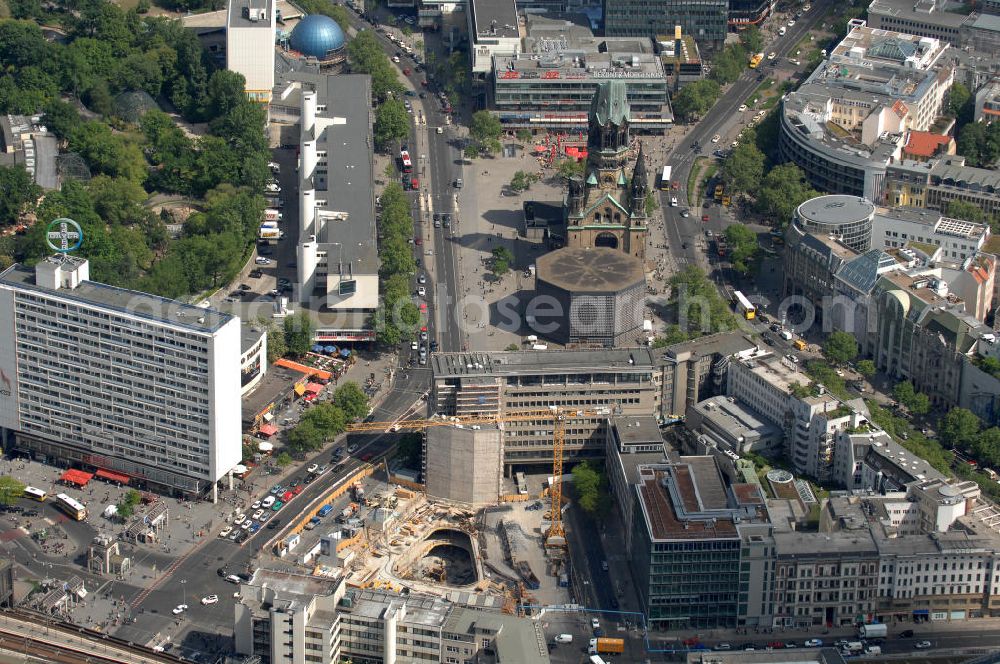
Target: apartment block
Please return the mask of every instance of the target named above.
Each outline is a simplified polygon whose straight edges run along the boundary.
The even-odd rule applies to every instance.
[[[980,252],[990,233],[988,225],[947,217],[932,210],[909,208],[879,209],[873,220],[872,248],[882,249],[901,248],[916,248],[931,256],[935,256],[938,248],[942,251],[936,256],[940,260],[961,263]]]
[[[384,591],[349,589],[342,577],[333,579],[260,568],[248,583],[241,585],[235,609],[234,628],[235,649],[238,654],[258,657],[266,664],[336,663],[348,660],[357,664],[415,664],[419,663],[462,664],[472,661],[514,662],[528,664],[547,664],[549,659],[541,626],[533,620],[504,614],[487,607],[458,604],[436,597],[414,593],[402,595]]]
[[[490,353],[440,353],[430,356],[433,375],[432,404],[436,413],[443,416],[490,413],[512,413],[558,407],[599,412],[592,417],[568,418],[565,424],[565,458],[570,461],[603,457],[607,417],[612,414],[629,415],[646,415],[659,411],[659,378],[656,373],[653,351],[647,348],[628,349],[525,351]],[[551,464],[553,432],[553,420],[546,419],[541,421],[509,422],[503,428],[503,460],[506,467],[525,464]]]
[[[926,208],[943,212],[950,201],[957,200],[975,205],[988,214],[1000,213],[1000,174],[995,169],[967,167],[963,156],[953,156],[922,162],[904,159],[889,164],[886,169],[884,204],[893,207],[905,207]]]
[[[862,20],[852,20],[848,34],[800,87],[785,98],[780,114],[779,148],[783,159],[796,162],[816,189],[835,194],[862,196],[871,201],[882,200],[887,166],[900,159],[907,131],[928,131],[939,116],[944,98],[954,79],[954,70],[944,58],[949,43],[932,38],[868,28]]]
[[[768,351],[754,349],[736,355],[730,368],[728,394],[750,407],[766,419],[782,428],[785,436],[785,456],[790,460],[795,471],[815,478],[823,482],[832,479],[835,439],[838,431],[859,427],[865,420],[858,406],[846,404],[827,392],[821,385],[816,384],[787,358],[775,356]]]
[[[775,532],[775,574],[774,587],[775,625],[793,628],[822,626],[826,628],[852,626],[860,616],[870,616],[876,607],[878,588],[879,553],[870,533],[863,529],[849,536],[832,538],[825,534],[791,531]]]
[[[647,347],[586,350],[509,351],[489,353],[436,353],[429,358],[433,376],[432,411],[443,416],[489,413],[512,413],[555,407],[597,411],[592,418],[570,418],[566,424],[566,459],[603,458],[607,416],[655,416],[663,421],[682,417],[689,405],[726,391],[726,370],[732,354],[756,346],[739,332],[713,335],[661,349]],[[551,463],[553,429],[551,420],[536,422],[509,422],[503,426],[503,457],[505,466]]]
[[[634,486],[633,541],[629,557],[633,578],[651,629],[707,629],[770,626],[773,620],[773,572],[770,564],[773,542],[765,502],[759,485],[726,482],[713,456],[680,457],[678,462],[638,466],[638,483]]]
[[[245,349],[239,318],[221,312],[90,281],[87,260],[59,255],[43,259],[34,269],[15,264],[0,273],[0,394],[0,434],[5,447],[69,465],[126,474],[136,485],[184,495],[203,495],[241,461],[241,356]]]
[[[828,502],[821,520],[821,528],[833,538],[849,536],[862,529],[869,531],[879,552],[878,591],[875,614],[880,620],[933,621],[955,621],[998,614],[1000,583],[1000,534],[996,529],[996,520],[1000,514],[993,505],[980,502],[979,488],[972,482],[952,482],[942,479],[927,479],[909,484],[904,491],[882,496],[848,496],[833,498]]]
[[[374,341],[375,331],[371,320],[379,305],[379,262],[376,235],[371,97],[371,80],[366,74],[332,75],[302,71],[289,71],[280,75],[270,104],[271,120],[282,124],[299,125],[298,199],[299,203],[299,244],[296,249],[297,289],[293,294],[301,305],[309,309],[316,324],[315,338],[320,343]]]

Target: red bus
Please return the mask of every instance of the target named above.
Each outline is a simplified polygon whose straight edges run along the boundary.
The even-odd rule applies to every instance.
[[[402,172],[407,174],[412,172],[412,162],[409,153],[406,151],[402,151],[400,155],[402,166]]]

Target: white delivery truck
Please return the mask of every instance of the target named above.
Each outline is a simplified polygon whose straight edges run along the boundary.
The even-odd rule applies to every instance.
[[[858,626],[858,637],[863,639],[884,638],[887,636],[887,625],[878,623],[874,623],[872,624],[866,624]]]

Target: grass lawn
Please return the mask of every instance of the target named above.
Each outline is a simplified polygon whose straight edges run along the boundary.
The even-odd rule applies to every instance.
[[[0,18],[8,18],[11,16],[9,6],[5,0],[0,0]]]

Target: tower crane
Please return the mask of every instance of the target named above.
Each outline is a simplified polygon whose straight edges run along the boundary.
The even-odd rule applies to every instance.
[[[508,414],[492,413],[484,413],[471,415],[445,416],[429,419],[403,420],[396,422],[361,422],[348,425],[347,430],[352,432],[375,431],[385,432],[406,430],[413,431],[421,431],[431,427],[466,425],[483,425],[521,422],[544,421],[553,423],[553,480],[550,490],[551,507],[550,512],[550,527],[546,535],[545,546],[557,546],[561,547],[565,545],[565,532],[562,520],[562,480],[566,422],[570,419],[607,417],[612,414],[611,408],[579,409],[552,406],[546,409],[528,410]]]

